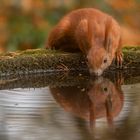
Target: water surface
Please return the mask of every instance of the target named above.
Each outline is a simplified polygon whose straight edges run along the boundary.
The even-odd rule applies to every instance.
[[[5,140],[74,140],[139,140],[140,132],[140,83],[138,82],[140,78],[139,75],[135,77],[138,80],[134,80],[134,77],[134,76],[129,77],[129,80],[122,77],[115,80],[107,77],[93,78],[87,75],[83,79],[82,74],[73,77],[68,75],[66,79],[64,75],[59,77],[61,78],[60,82],[54,74],[53,76],[57,81],[51,81],[44,86],[45,79],[40,87],[34,80],[32,84],[26,81],[24,84],[21,80],[17,81],[17,78],[13,78],[13,81],[8,79],[5,83],[1,81],[0,100],[0,139]],[[15,85],[11,84],[11,81],[18,84]],[[77,81],[77,76],[79,78]]]

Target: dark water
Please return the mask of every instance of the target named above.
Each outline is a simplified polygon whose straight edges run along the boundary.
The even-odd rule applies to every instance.
[[[129,79],[123,79],[123,76],[115,81],[106,77],[106,78],[101,77],[99,78],[93,79],[87,76],[85,79],[79,74],[79,82],[76,81],[76,76],[73,77],[74,81],[72,81],[68,76],[69,82],[64,80],[66,79],[63,76],[61,77],[62,81],[57,83],[53,85],[53,80],[51,84],[47,83],[49,86],[38,86],[34,80],[32,84],[30,82],[29,79],[25,82],[17,81],[17,79],[9,80],[6,82],[1,82],[0,99],[0,140],[139,140],[140,138],[140,81],[140,76],[135,77],[136,81],[132,75]],[[19,86],[11,86],[11,81],[15,81],[16,85],[21,85]],[[24,88],[20,88],[24,85],[26,85]],[[43,85],[45,82],[43,80]],[[27,86],[30,83],[29,87]]]

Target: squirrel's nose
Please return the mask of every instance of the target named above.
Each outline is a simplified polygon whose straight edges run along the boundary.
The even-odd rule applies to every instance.
[[[94,74],[94,75],[98,76],[102,75],[103,71],[99,69],[95,70],[91,69],[89,69],[90,74]]]
[[[103,71],[99,69],[99,70],[94,71],[95,75],[98,76],[102,75]]]

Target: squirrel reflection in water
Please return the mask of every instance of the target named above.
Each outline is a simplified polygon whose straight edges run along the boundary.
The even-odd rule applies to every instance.
[[[106,117],[107,121],[109,125],[113,125],[113,118],[119,115],[120,112],[123,106],[123,94],[121,90],[120,85],[119,87],[114,84],[108,79],[106,79],[102,77],[99,78],[95,80],[90,80],[90,81],[84,88],[79,86],[66,87],[62,87],[50,88],[51,92],[51,93],[60,106],[66,111],[67,111],[73,114],[78,117],[82,118],[86,120],[89,120],[90,122],[91,127],[95,125],[95,120],[101,118]]]

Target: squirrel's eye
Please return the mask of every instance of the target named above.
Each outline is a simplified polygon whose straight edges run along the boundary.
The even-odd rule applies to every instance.
[[[106,93],[108,91],[107,87],[104,87],[103,89]]]
[[[107,59],[103,59],[105,60],[102,62],[106,63],[107,61]]]

